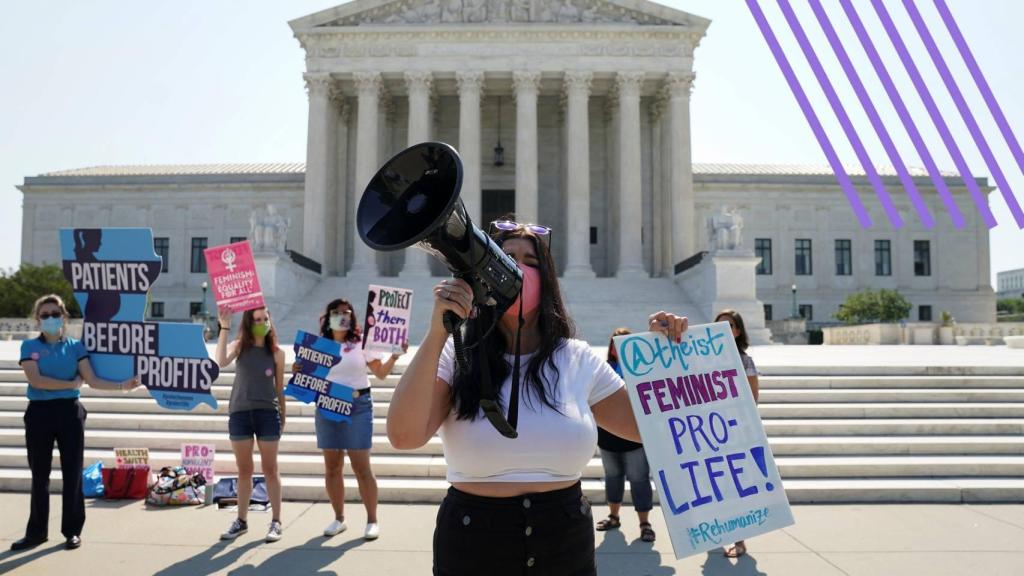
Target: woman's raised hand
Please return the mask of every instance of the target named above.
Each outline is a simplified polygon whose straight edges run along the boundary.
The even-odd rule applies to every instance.
[[[230,329],[232,322],[233,314],[227,307],[223,306],[218,309],[218,315],[219,325]]]
[[[463,319],[468,318],[473,308],[473,294],[470,285],[462,279],[453,278],[444,280],[434,287],[433,291],[434,297],[434,308],[433,321],[435,325],[441,326],[443,322],[443,312],[450,311]]]
[[[681,342],[682,336],[688,327],[688,318],[684,316],[678,316],[674,314],[662,311],[649,315],[649,330],[653,332],[659,332],[664,334],[672,341],[677,342]]]

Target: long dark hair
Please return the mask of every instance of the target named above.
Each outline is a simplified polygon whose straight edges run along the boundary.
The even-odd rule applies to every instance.
[[[746,351],[749,346],[749,339],[741,314],[732,309],[724,309],[717,314],[715,320],[717,322],[723,317],[729,318],[739,331],[739,335],[735,337],[735,342],[741,354],[746,354]]]
[[[330,313],[342,306],[348,306],[350,325],[345,337],[346,342],[356,343],[361,341],[361,333],[355,313],[354,307],[347,299],[341,298],[336,298],[328,303],[324,313],[320,318],[320,335],[325,338],[329,339],[333,339],[333,332],[330,326]]]
[[[606,361],[610,364],[614,363],[617,364],[618,362],[616,355],[614,353],[614,338],[617,336],[632,334],[632,332],[629,328],[623,327],[619,327],[614,330],[610,338]]]
[[[242,354],[255,347],[255,338],[252,333],[252,328],[254,324],[254,313],[258,310],[265,310],[267,317],[271,322],[271,327],[264,339],[264,347],[267,353],[273,355],[278,349],[275,331],[270,314],[269,309],[265,308],[258,308],[245,311],[242,316],[241,324],[238,331],[239,349],[239,354]]]
[[[527,391],[527,402],[532,405],[532,398],[535,394],[543,404],[559,412],[556,386],[561,373],[554,362],[554,354],[567,340],[575,337],[576,330],[562,299],[555,264],[547,244],[527,229],[521,227],[514,230],[497,231],[491,236],[500,246],[508,239],[519,238],[526,239],[533,244],[537,258],[541,282],[541,300],[538,322],[541,342],[522,374],[523,382]],[[467,354],[469,366],[458,365],[451,388],[451,400],[459,419],[475,420],[479,412],[481,375],[478,359],[479,354],[487,354],[491,380],[501,402],[500,390],[513,367],[504,356],[511,346],[497,329],[488,331],[497,320],[491,307],[481,307],[476,318],[467,321],[465,339],[467,345],[472,345],[482,338],[479,347],[470,349]]]

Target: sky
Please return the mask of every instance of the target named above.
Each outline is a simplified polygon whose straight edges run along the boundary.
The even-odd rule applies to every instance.
[[[21,194],[15,187],[26,176],[91,165],[247,162],[303,162],[305,155],[307,102],[301,77],[305,58],[286,21],[335,5],[324,0],[251,0],[244,3],[215,0],[154,3],[102,0],[66,1],[8,2],[0,27],[0,244],[0,269],[15,268],[20,262]],[[826,159],[743,0],[667,0],[662,3],[713,20],[695,55],[696,83],[692,98],[693,160],[699,162],[826,164]],[[1024,40],[1018,25],[1024,18],[1024,3],[1017,0],[946,0],[1016,135],[1024,139]],[[1024,203],[1024,179],[930,0],[916,1],[1019,202]],[[991,175],[899,0],[885,0],[974,175]],[[891,164],[805,0],[791,1],[875,165]],[[759,0],[843,163],[857,165],[856,157],[795,41],[775,0]],[[867,0],[853,0],[939,166],[946,171],[956,169]],[[822,1],[907,165],[924,166],[899,121],[836,0]],[[998,190],[989,199],[999,225],[990,232],[992,273],[1024,266],[1024,232],[1017,227]],[[922,224],[910,216],[908,226],[919,229]]]

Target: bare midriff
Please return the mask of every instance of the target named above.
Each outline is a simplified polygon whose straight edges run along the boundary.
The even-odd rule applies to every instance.
[[[458,490],[477,496],[500,498],[520,496],[526,494],[548,492],[562,489],[575,485],[579,480],[566,480],[568,481],[544,482],[455,482],[451,484]]]

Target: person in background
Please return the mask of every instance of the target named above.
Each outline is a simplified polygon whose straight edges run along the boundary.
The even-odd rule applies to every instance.
[[[367,523],[364,533],[364,539],[373,540],[379,537],[380,530],[377,516],[378,494],[377,483],[370,464],[373,428],[373,404],[367,368],[380,380],[389,375],[397,360],[408,347],[407,342],[403,344],[402,353],[394,353],[385,361],[379,355],[363,351],[362,336],[352,304],[346,299],[338,298],[328,303],[320,321],[320,336],[341,343],[341,362],[330,369],[327,380],[353,388],[353,407],[349,422],[338,422],[325,417],[317,410],[315,417],[317,445],[323,452],[325,468],[325,486],[336,517],[324,530],[324,536],[331,537],[347,529],[344,513],[344,499],[345,491],[343,471],[346,451],[357,481],[359,492],[367,512]],[[301,370],[301,364],[297,361],[292,367],[293,373]]]
[[[228,339],[233,315],[227,308],[221,308],[219,314],[219,334],[215,358],[222,369],[234,361],[236,365],[229,406],[229,433],[238,471],[238,517],[220,537],[225,540],[232,540],[247,532],[247,514],[252,493],[254,464],[253,459],[254,439],[259,448],[262,471],[265,478],[273,515],[265,541],[276,542],[282,537],[281,510],[281,480],[278,467],[279,440],[286,424],[286,403],[284,395],[284,372],[285,352],[278,346],[269,311],[264,307],[243,312],[237,338],[229,344]]]
[[[758,401],[759,393],[758,374],[753,358],[746,353],[749,346],[749,338],[742,317],[737,311],[730,309],[724,309],[715,317],[715,322],[728,321],[742,361],[755,403]],[[726,551],[725,556],[731,558],[737,558],[746,554],[747,549],[744,541],[738,541]]]
[[[84,451],[84,429],[87,412],[79,401],[80,386],[84,382],[97,389],[129,391],[139,385],[138,376],[119,382],[112,382],[99,378],[94,372],[86,349],[82,342],[66,335],[67,309],[60,295],[50,294],[37,299],[33,307],[33,316],[40,330],[40,336],[22,343],[19,363],[28,382],[27,393],[29,403],[24,416],[26,445],[32,478],[30,514],[24,537],[11,545],[11,551],[28,550],[48,540],[49,487],[54,441],[60,455],[62,478],[62,533],[66,539],[65,545],[68,550],[81,546],[81,532],[86,519],[82,483]]]
[[[609,516],[597,522],[596,528],[599,532],[619,528],[621,524],[619,513],[623,500],[626,477],[629,479],[634,508],[639,516],[640,539],[645,542],[655,542],[656,535],[649,521],[649,514],[653,507],[653,493],[650,481],[650,469],[642,444],[619,437],[598,426],[598,443],[605,472],[605,490],[609,508]],[[615,329],[609,342],[607,362],[621,378],[617,351],[614,345],[614,337],[631,334],[629,329],[624,327]]]

